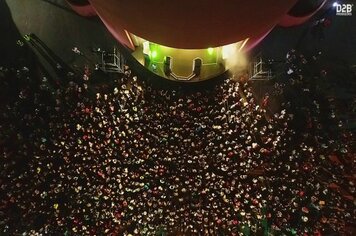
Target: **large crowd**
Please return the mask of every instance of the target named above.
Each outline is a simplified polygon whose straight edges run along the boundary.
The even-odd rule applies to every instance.
[[[127,67],[124,75],[103,91],[90,85],[90,74],[87,70],[82,79],[69,79],[54,83],[50,78],[34,75],[28,68],[10,69],[0,68],[0,80],[2,88],[18,95],[2,104],[0,135],[1,162],[0,183],[0,235],[223,235],[327,235],[331,233],[344,232],[347,225],[352,224],[355,220],[353,199],[349,199],[343,191],[355,193],[354,184],[344,176],[353,171],[353,166],[344,161],[352,160],[353,151],[349,143],[353,138],[351,133],[329,135],[319,118],[323,113],[319,101],[303,86],[302,67],[306,62],[293,51],[287,55],[287,74],[291,84],[313,100],[310,107],[304,107],[304,129],[298,130],[293,128],[298,123],[293,102],[285,100],[280,111],[272,115],[267,112],[268,100],[261,102],[256,100],[248,83],[241,83],[227,79],[207,90],[191,91],[158,88],[140,79]]]

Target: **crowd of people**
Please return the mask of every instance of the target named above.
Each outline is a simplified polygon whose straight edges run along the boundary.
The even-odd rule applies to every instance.
[[[346,165],[343,161],[352,160],[353,153],[349,144],[353,137],[351,133],[330,136],[320,120],[323,111],[317,98],[303,112],[305,116],[304,129],[295,129],[296,118],[294,102],[286,100],[280,112],[271,115],[266,112],[267,100],[261,102],[256,100],[248,83],[241,83],[227,79],[210,89],[190,92],[174,89],[159,89],[139,78],[127,67],[124,75],[103,91],[93,88],[90,83],[90,71],[86,70],[82,79],[71,79],[55,82],[46,77],[33,75],[29,69],[25,67],[16,70],[0,68],[0,82],[3,89],[16,88],[10,90],[18,96],[2,104],[0,138],[2,168],[0,172],[0,231],[2,235],[158,235],[324,235],[341,232],[355,220],[353,199],[349,199],[340,189],[355,193],[353,182],[345,177],[345,173],[353,173],[352,165]],[[288,69],[285,74],[300,85],[300,91],[306,96],[313,97],[303,85],[302,77],[304,61],[293,50],[287,57]]]

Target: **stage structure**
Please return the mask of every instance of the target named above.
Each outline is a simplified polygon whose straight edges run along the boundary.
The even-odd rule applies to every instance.
[[[250,64],[249,80],[268,80],[272,79],[273,75],[271,70],[267,64],[263,59],[261,55],[256,56],[254,59]]]
[[[200,1],[184,0],[172,0],[168,1],[156,0],[145,1],[139,0],[67,0],[75,11],[84,16],[91,16],[96,14],[102,21],[113,36],[128,49],[137,61],[148,70],[159,76],[170,80],[190,82],[197,82],[215,77],[236,66],[236,61],[244,60],[244,54],[257,45],[278,24],[287,27],[302,24],[325,5],[326,0],[265,0],[261,1],[227,0],[204,0]],[[261,64],[256,63],[253,79],[262,75]]]
[[[102,62],[100,66],[100,68],[103,72],[110,73],[124,73],[124,68],[125,62],[123,56],[118,52],[116,48],[115,47],[112,53],[110,53],[103,51],[101,53],[101,58]]]

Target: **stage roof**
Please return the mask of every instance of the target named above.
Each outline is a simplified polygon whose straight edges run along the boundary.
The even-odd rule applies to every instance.
[[[151,0],[147,1],[139,0],[90,0],[98,14],[114,33],[122,34],[125,30],[153,42],[172,47],[192,49],[197,48],[204,48],[220,46],[236,42],[244,39],[248,37],[252,38],[263,34],[276,25],[279,21],[293,6],[298,0],[254,0],[250,1],[242,0]]]

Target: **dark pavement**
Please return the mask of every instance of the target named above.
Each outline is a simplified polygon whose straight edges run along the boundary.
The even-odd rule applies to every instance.
[[[328,6],[324,9],[323,9],[307,22],[301,26],[286,28],[277,26],[272,31],[262,42],[256,49],[255,51],[263,51],[263,53],[266,57],[273,58],[277,60],[285,58],[285,54],[292,48],[296,49],[302,52],[306,55],[311,55],[320,50],[322,50],[325,57],[335,62],[347,63],[351,65],[356,65],[356,9],[353,10],[353,16],[337,16],[334,8]],[[321,41],[318,34],[314,35],[312,32],[313,24],[318,20],[323,18],[328,17],[331,21],[331,25],[323,30],[324,37]]]
[[[1,22],[5,22],[12,21],[12,25],[11,29],[0,28],[2,32],[7,32],[7,35],[12,35],[12,38],[8,37],[3,41],[9,44],[13,43],[21,35],[33,33],[40,39],[57,55],[65,62],[74,68],[75,65],[82,66],[86,64],[93,64],[96,59],[91,52],[92,47],[98,47],[109,50],[118,44],[98,18],[85,18],[78,15],[70,9],[64,0],[0,0],[1,4],[0,10],[8,12],[5,14],[0,14]],[[77,47],[86,57],[80,56],[72,52],[72,47]]]

